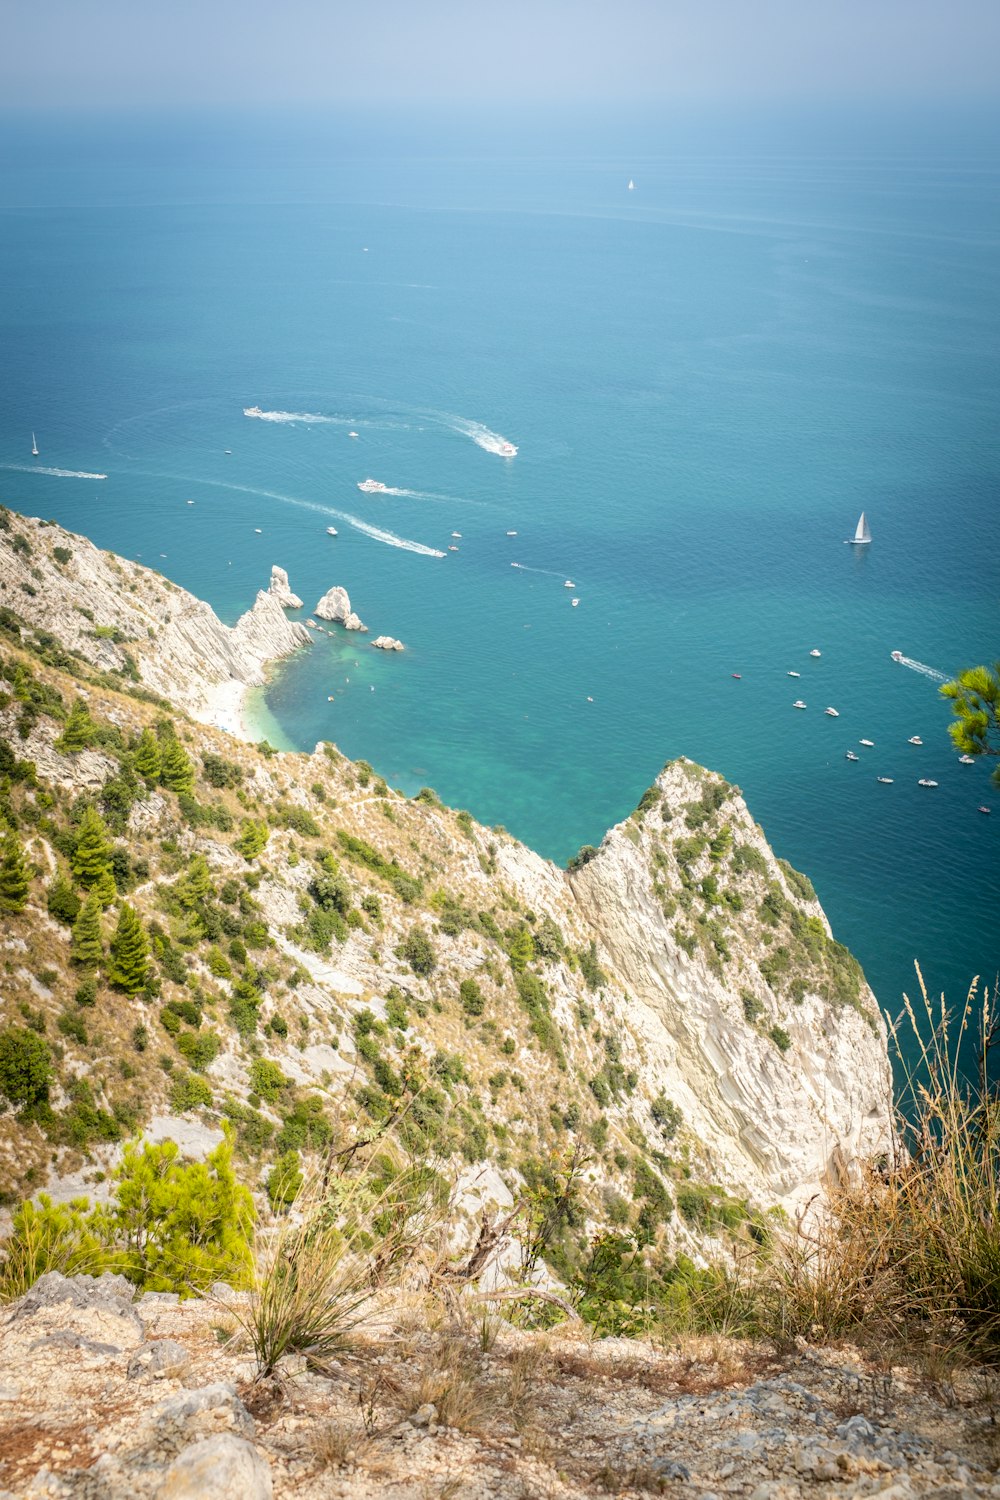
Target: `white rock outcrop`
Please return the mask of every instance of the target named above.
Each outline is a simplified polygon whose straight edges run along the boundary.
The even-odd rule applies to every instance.
[[[315,606],[313,613],[322,619],[342,623],[345,629],[353,631],[366,632],[368,628],[352,610],[348,592],[342,587],[334,586],[325,593]]]
[[[286,570],[277,565],[272,565],[271,576],[268,593],[276,598],[283,609],[299,609],[303,607],[303,600],[290,589],[288,574]]]
[[[389,651],[402,651],[405,649],[403,643],[399,640],[386,635],[380,635],[371,642],[373,648]]]
[[[153,571],[95,547],[88,539],[37,519],[11,515],[10,528],[28,544],[27,560],[32,568],[32,593],[19,590],[26,556],[0,546],[0,581],[9,599],[17,589],[17,612],[28,624],[51,633],[101,670],[137,675],[146,686],[177,703],[197,719],[210,720],[216,711],[216,699],[222,684],[244,689],[264,684],[266,664],[289,655],[312,640],[304,625],[288,621],[276,595],[261,589],[252,608],[231,628],[224,625],[209,605]],[[58,562],[55,549],[71,554],[66,562]]]

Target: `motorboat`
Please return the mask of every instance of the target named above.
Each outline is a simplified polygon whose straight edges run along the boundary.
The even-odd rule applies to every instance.
[[[571,607],[578,607],[580,602],[579,597],[574,597],[571,601]]]
[[[352,439],[356,439],[360,436],[357,431],[352,430],[348,432],[348,437]]]
[[[572,589],[576,585],[570,580],[565,580],[563,587]]]
[[[959,763],[964,764],[975,764],[975,757],[967,754],[964,754],[959,757]]]
[[[243,416],[250,418],[255,418],[259,419],[263,418],[263,412],[259,405],[243,408]]]
[[[862,739],[858,742],[863,746],[870,748],[874,747],[874,743],[869,739]]]
[[[509,537],[516,537],[519,533],[515,530],[507,530],[505,534]]]
[[[821,652],[818,649],[812,648],[809,653],[811,657],[818,658],[821,656]]]
[[[839,717],[839,711],[832,707],[827,707],[823,712],[828,716]]]
[[[806,703],[801,700],[797,700],[792,704],[793,708],[803,710],[807,707]]]
[[[458,552],[459,548],[454,544],[450,544],[447,549],[448,551],[453,552]]]
[[[845,539],[845,543],[851,545],[869,545],[871,542],[871,535],[864,511],[862,512],[858,521],[854,535],[850,539]]]
[[[185,503],[190,506],[195,504],[194,500],[190,499],[188,499]]]
[[[742,674],[734,672],[735,673],[731,673],[731,677],[736,680],[741,680]]]
[[[922,746],[923,742],[921,737],[916,735],[908,738],[908,743],[915,746]]]
[[[32,456],[39,456],[39,451],[34,431],[32,434],[32,448],[31,450]]]
[[[790,670],[787,673],[788,677],[799,678],[801,674],[799,672]]]
[[[879,783],[886,784],[893,784],[893,778],[883,776],[879,776],[876,778]]]
[[[903,652],[894,649],[890,654],[892,660],[898,663],[904,661]]]
[[[922,778],[918,780],[918,785],[925,787],[937,787],[939,783],[935,780],[927,778]]]
[[[984,805],[980,805],[977,810],[982,814],[990,814],[991,810],[988,806]]]
[[[333,536],[337,536],[338,532],[336,528],[332,526],[326,527],[326,534]]]
[[[254,529],[256,534],[262,534],[262,529],[260,528],[256,528]]]
[[[369,477],[362,481],[357,483],[357,488],[363,493],[386,493],[388,487],[383,483],[375,480]]]
[[[456,531],[452,531],[451,535],[453,539],[461,539],[462,534]]]
[[[845,757],[848,761],[858,762],[860,758],[852,751],[847,751]]]
[[[511,457],[516,456],[518,451],[517,446],[506,440],[502,440],[499,444],[496,450],[500,456]]]

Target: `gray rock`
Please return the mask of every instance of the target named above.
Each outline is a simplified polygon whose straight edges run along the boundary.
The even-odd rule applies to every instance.
[[[429,1426],[436,1422],[437,1408],[433,1403],[427,1402],[422,1405],[412,1414],[410,1421],[414,1427]]]
[[[160,1430],[193,1428],[213,1432],[228,1429],[247,1437],[253,1436],[254,1421],[237,1395],[235,1386],[227,1382],[219,1382],[194,1390],[185,1390],[159,1404],[153,1414],[153,1421]]]
[[[313,613],[323,619],[342,623],[347,630],[367,632],[367,628],[352,610],[348,593],[343,587],[333,586],[317,603]]]
[[[874,1441],[877,1435],[874,1427],[863,1415],[857,1414],[835,1428],[837,1436],[853,1444],[866,1445]]]
[[[145,1292],[136,1305],[141,1313],[144,1309],[151,1311],[160,1306],[169,1306],[178,1305],[180,1300],[179,1293]]]
[[[58,1329],[35,1340],[29,1345],[29,1352],[40,1348],[53,1347],[60,1347],[78,1350],[90,1354],[110,1356],[116,1356],[122,1353],[121,1346],[90,1339],[69,1329]]]
[[[155,1500],[272,1500],[273,1492],[271,1474],[267,1465],[251,1444],[230,1434],[219,1434],[189,1445],[173,1461],[155,1492]]]
[[[127,1368],[127,1377],[131,1380],[153,1380],[179,1374],[190,1364],[190,1354],[183,1345],[171,1339],[162,1339],[149,1342],[141,1346],[133,1353]]]
[[[653,1458],[651,1466],[662,1479],[669,1480],[689,1481],[690,1477],[690,1471],[686,1465],[680,1461],[664,1458]]]
[[[55,1270],[42,1276],[29,1291],[15,1304],[12,1314],[12,1322],[37,1314],[42,1310],[65,1305],[73,1309],[101,1311],[122,1318],[141,1331],[141,1322],[133,1305],[134,1287],[125,1277],[107,1272],[97,1278],[85,1275],[67,1277]]]

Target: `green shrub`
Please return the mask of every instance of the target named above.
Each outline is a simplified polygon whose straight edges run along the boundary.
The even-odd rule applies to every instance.
[[[773,1025],[768,1032],[770,1038],[782,1053],[788,1052],[792,1044],[792,1040],[790,1035],[785,1029],[778,1025]]]
[[[470,978],[462,981],[459,990],[460,1003],[464,1012],[470,1016],[478,1016],[482,1014],[485,1008],[485,998],[476,980]]]
[[[764,1012],[765,1008],[763,1002],[751,992],[745,989],[740,992],[746,1021],[750,1024],[754,1024]]]
[[[399,957],[404,960],[418,977],[428,977],[437,966],[437,957],[432,944],[421,927],[413,927],[396,951]]]
[[[36,1032],[20,1027],[8,1026],[0,1030],[0,1092],[13,1107],[37,1105],[47,1100],[52,1076],[51,1052],[47,1044]]]
[[[282,1154],[271,1168],[266,1181],[266,1190],[273,1212],[278,1213],[286,1211],[293,1203],[301,1190],[304,1180],[304,1175],[301,1169],[301,1159],[298,1151],[292,1149]]]
[[[268,1103],[276,1102],[283,1090],[289,1086],[289,1082],[277,1063],[265,1058],[257,1058],[252,1063],[249,1072],[249,1078],[251,1089]]]
[[[175,1079],[170,1096],[171,1111],[176,1114],[182,1114],[200,1107],[210,1107],[212,1103],[212,1091],[204,1079],[192,1073],[180,1073]]]
[[[674,1139],[683,1120],[682,1110],[662,1092],[651,1102],[650,1109],[651,1116],[658,1127],[663,1138],[668,1141]]]

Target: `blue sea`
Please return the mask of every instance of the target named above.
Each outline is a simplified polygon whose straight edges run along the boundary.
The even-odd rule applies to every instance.
[[[649,124],[607,133],[468,132],[443,124],[237,120],[5,118],[0,123],[0,500],[15,509],[48,517],[157,568],[234,621],[279,562],[309,609],[330,585],[344,585],[371,635],[327,637],[279,671],[258,714],[262,734],[298,749],[328,738],[409,793],[424,785],[560,862],[629,813],[666,759],[686,754],[737,782],[777,852],[810,874],[838,936],[858,955],[884,1009],[896,1012],[919,959],[930,988],[961,1002],[972,978],[1000,968],[1000,790],[990,790],[988,764],[958,764],[936,676],[1000,656],[1000,258],[1000,153],[982,140],[900,132],[890,145],[780,128],[707,143]],[[870,548],[845,546],[863,509],[873,531]],[[403,639],[404,655],[382,655],[367,644],[379,632]],[[388,493],[358,492],[372,476]]]

